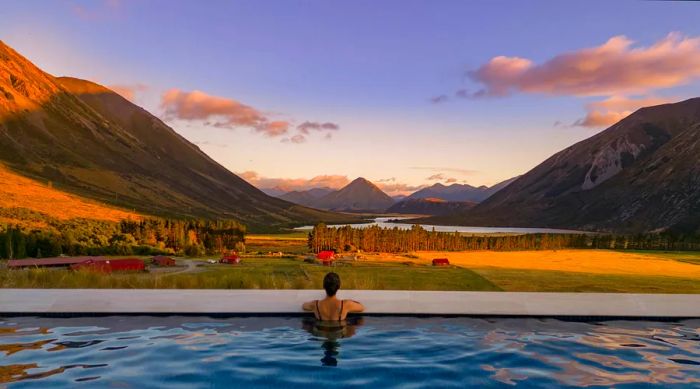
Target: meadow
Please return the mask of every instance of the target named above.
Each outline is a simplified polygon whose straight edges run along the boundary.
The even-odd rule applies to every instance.
[[[491,251],[447,252],[419,252],[403,254],[371,253],[345,257],[330,267],[324,266],[298,253],[305,250],[300,236],[283,236],[277,241],[272,237],[259,237],[248,242],[248,252],[239,265],[208,264],[205,259],[177,259],[183,266],[144,273],[102,274],[82,271],[76,272],[59,269],[0,270],[0,288],[42,288],[219,289],[321,289],[323,276],[330,270],[340,274],[345,289],[492,291],[563,292],[677,293],[700,293],[700,252],[672,252],[592,250],[552,250],[501,252]],[[445,267],[431,267],[431,258],[447,257],[452,265]],[[283,256],[272,256],[267,253],[282,251]]]

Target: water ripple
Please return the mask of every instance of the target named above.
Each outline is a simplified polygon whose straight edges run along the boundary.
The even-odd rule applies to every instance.
[[[431,387],[592,387],[627,386],[700,387],[700,321],[662,322],[636,321],[571,322],[550,319],[512,319],[367,317],[340,335],[319,334],[308,321],[295,317],[251,317],[222,319],[186,317],[115,316],[106,318],[0,318],[0,386],[17,387],[119,387],[220,388],[237,387],[387,387],[408,388]]]

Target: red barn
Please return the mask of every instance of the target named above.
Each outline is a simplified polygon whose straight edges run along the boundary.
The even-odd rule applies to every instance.
[[[436,258],[432,260],[432,265],[435,266],[449,266],[450,264],[448,259],[446,258]]]
[[[124,258],[122,259],[88,260],[69,266],[73,270],[79,270],[83,269],[93,271],[108,273],[116,271],[145,271],[145,265],[144,261],[136,258]]]
[[[153,264],[162,267],[168,267],[175,266],[176,264],[175,260],[173,258],[165,256],[157,256],[153,257]]]
[[[332,263],[335,257],[335,251],[325,250],[319,252],[316,257],[318,259],[324,264],[322,265],[330,266]]]
[[[235,252],[231,252],[230,254],[225,255],[220,259],[219,263],[226,264],[239,264],[240,262],[240,258]]]

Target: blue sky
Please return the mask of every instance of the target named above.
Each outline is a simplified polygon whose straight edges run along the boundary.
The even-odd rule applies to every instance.
[[[76,76],[134,92],[132,100],[157,115],[223,165],[261,186],[286,183],[294,187],[310,186],[312,177],[329,176],[312,182],[333,185],[361,176],[381,183],[392,194],[440,181],[489,185],[525,172],[552,154],[605,128],[610,119],[635,109],[641,103],[670,101],[700,95],[696,61],[650,70],[642,65],[638,78],[623,84],[599,79],[592,93],[581,86],[558,88],[572,78],[560,67],[550,71],[554,76],[542,76],[550,67],[535,67],[565,53],[584,53],[585,49],[600,47],[616,35],[632,41],[611,60],[600,60],[614,75],[622,60],[634,67],[649,57],[649,63],[677,63],[672,54],[681,50],[692,60],[700,49],[700,5],[684,2],[439,1],[207,1],[39,1],[5,2],[0,9],[0,38],[51,74]],[[485,68],[498,79],[475,78],[471,72],[486,66],[497,56],[509,57],[508,67],[517,63],[512,58],[525,58],[535,71],[510,79],[499,69]],[[510,91],[502,96],[459,98],[454,94],[463,88],[470,94],[506,83]],[[614,97],[625,103],[605,105],[605,118],[595,119],[587,105]],[[304,122],[336,124],[340,129],[300,133],[297,127]],[[677,32],[672,50],[635,54],[634,49],[646,50]],[[234,117],[241,104],[256,111],[253,127]],[[190,105],[230,101],[221,112]],[[163,99],[164,92],[177,90],[180,105]],[[271,122],[284,123],[286,133],[271,135]],[[444,95],[449,99],[435,104],[430,99]],[[212,126],[224,117],[226,126]],[[193,91],[201,91],[201,98],[194,99]],[[588,63],[576,56],[574,64]]]

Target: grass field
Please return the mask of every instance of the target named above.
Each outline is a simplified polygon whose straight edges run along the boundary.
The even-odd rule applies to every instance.
[[[241,288],[296,289],[321,288],[322,277],[331,270],[340,274],[346,289],[439,290],[574,292],[685,293],[700,293],[700,252],[675,252],[587,250],[529,251],[497,252],[489,251],[455,252],[419,252],[408,254],[373,254],[363,253],[358,261],[339,261],[335,267],[325,267],[315,263],[307,263],[299,253],[306,252],[304,236],[290,234],[282,237],[259,235],[247,242],[248,250],[253,247],[257,253],[282,251],[291,258],[265,257],[261,254],[247,254],[240,265],[210,265],[203,259],[183,259],[180,268],[140,274],[99,274],[61,270],[14,270],[0,269],[0,288],[172,288],[237,289]],[[449,267],[431,267],[430,262],[435,257],[447,257],[453,264]]]
[[[237,289],[245,288],[258,289],[321,289],[323,276],[331,270],[340,274],[345,289],[441,290],[500,290],[496,286],[471,270],[456,267],[446,268],[395,263],[339,263],[331,268],[294,259],[277,259],[247,258],[239,265],[212,265],[204,267],[198,272],[171,274],[128,273],[120,274],[101,274],[90,272],[74,272],[66,270],[33,269],[29,270],[0,270],[0,287],[7,288],[128,288]]]

